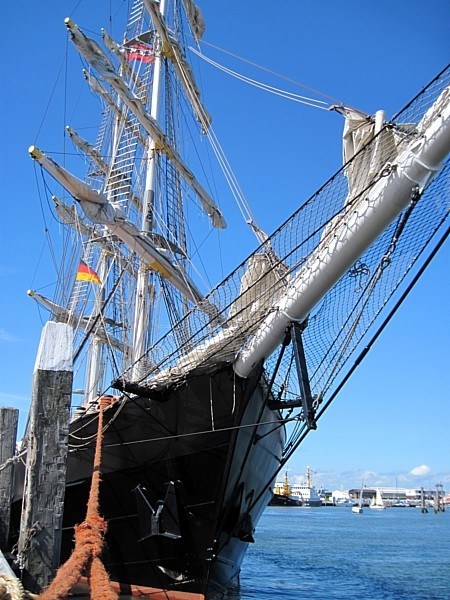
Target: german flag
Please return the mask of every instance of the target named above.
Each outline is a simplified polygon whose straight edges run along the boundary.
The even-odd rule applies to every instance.
[[[76,280],[81,281],[88,281],[97,284],[101,284],[100,278],[96,272],[87,265],[84,261],[80,261],[80,262],[76,276]]]

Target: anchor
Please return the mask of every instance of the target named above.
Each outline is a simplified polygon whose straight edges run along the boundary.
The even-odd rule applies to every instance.
[[[159,536],[175,540],[182,538],[179,520],[178,504],[176,486],[176,482],[170,481],[167,485],[166,495],[164,500],[158,500],[156,511],[152,506],[146,496],[145,489],[139,485],[135,489],[139,519],[140,528],[142,537],[139,541],[143,541],[151,537]]]

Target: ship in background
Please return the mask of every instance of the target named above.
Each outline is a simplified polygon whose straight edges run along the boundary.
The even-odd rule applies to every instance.
[[[287,506],[291,507],[296,506],[302,506],[302,502],[299,498],[295,498],[292,493],[292,488],[289,482],[288,473],[286,470],[285,475],[283,482],[279,482],[275,483],[273,490],[273,495],[269,503],[270,506]]]
[[[313,471],[307,466],[305,481],[300,483],[289,483],[288,473],[286,470],[283,482],[276,482],[273,489],[273,496],[269,504],[271,506],[293,506],[316,507],[322,506],[325,502],[312,482],[312,477]]]
[[[149,593],[164,591],[168,598],[213,598],[235,581],[259,519],[269,501],[276,476],[309,433],[374,340],[380,320],[413,277],[413,268],[427,264],[441,240],[449,210],[443,200],[449,165],[444,163],[450,148],[449,69],[442,73],[402,111],[388,122],[381,111],[372,117],[346,107],[334,107],[345,116],[344,146],[346,165],[269,237],[252,221],[259,247],[222,282],[203,294],[193,260],[198,251],[189,238],[203,226],[220,230],[226,226],[225,216],[195,172],[198,160],[188,153],[185,138],[205,136],[224,162],[187,57],[187,32],[200,41],[205,26],[201,14],[191,1],[165,2],[134,0],[122,40],[116,42],[104,31],[102,48],[68,18],[66,23],[71,39],[87,66],[84,76],[103,107],[97,140],[91,143],[69,126],[67,132],[89,166],[82,180],[35,146],[29,151],[53,189],[52,176],[65,190],[63,198],[53,196],[54,211],[68,233],[53,298],[31,290],[29,295],[50,312],[50,321],[70,325],[74,333],[75,387],[83,398],[71,422],[61,561],[72,551],[74,526],[83,520],[91,482],[100,396],[112,396],[104,415],[101,510],[109,525],[103,561],[113,581],[141,587]],[[18,466],[16,500],[19,505],[22,493]],[[189,220],[188,204],[195,206],[194,223]]]
[[[307,466],[306,473],[306,478],[304,482],[300,483],[296,483],[291,486],[291,492],[293,497],[299,500],[304,507],[318,507],[323,505],[322,499],[319,493],[313,483],[312,480],[313,471]]]

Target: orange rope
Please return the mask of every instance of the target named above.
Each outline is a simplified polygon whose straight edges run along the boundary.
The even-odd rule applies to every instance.
[[[81,524],[75,526],[75,547],[69,559],[58,570],[55,578],[49,587],[39,596],[39,600],[65,600],[72,589],[80,579],[86,567],[89,582],[90,582],[92,600],[116,600],[118,596],[111,586],[109,578],[104,566],[99,557],[104,544],[104,538],[107,528],[107,522],[99,515],[99,487],[101,479],[102,432],[103,424],[103,409],[111,403],[109,397],[101,397],[100,401],[98,427],[91,486],[87,508],[86,518]]]

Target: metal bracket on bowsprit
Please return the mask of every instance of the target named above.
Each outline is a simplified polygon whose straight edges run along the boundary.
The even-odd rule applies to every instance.
[[[311,392],[302,338],[302,332],[306,326],[306,322],[300,323],[296,322],[292,322],[286,330],[286,334],[269,386],[269,394],[272,387],[286,347],[292,342],[295,361],[300,389],[300,398],[293,400],[288,400],[274,399],[268,401],[269,407],[273,409],[286,409],[296,407],[302,407],[305,421],[310,429],[316,429],[315,409]]]
[[[316,429],[317,426],[315,418],[315,409],[313,405],[313,397],[312,399],[309,379],[302,338],[302,333],[303,329],[301,324],[294,322],[290,326],[290,333],[293,346],[293,351],[297,370],[304,417],[310,429]]]

